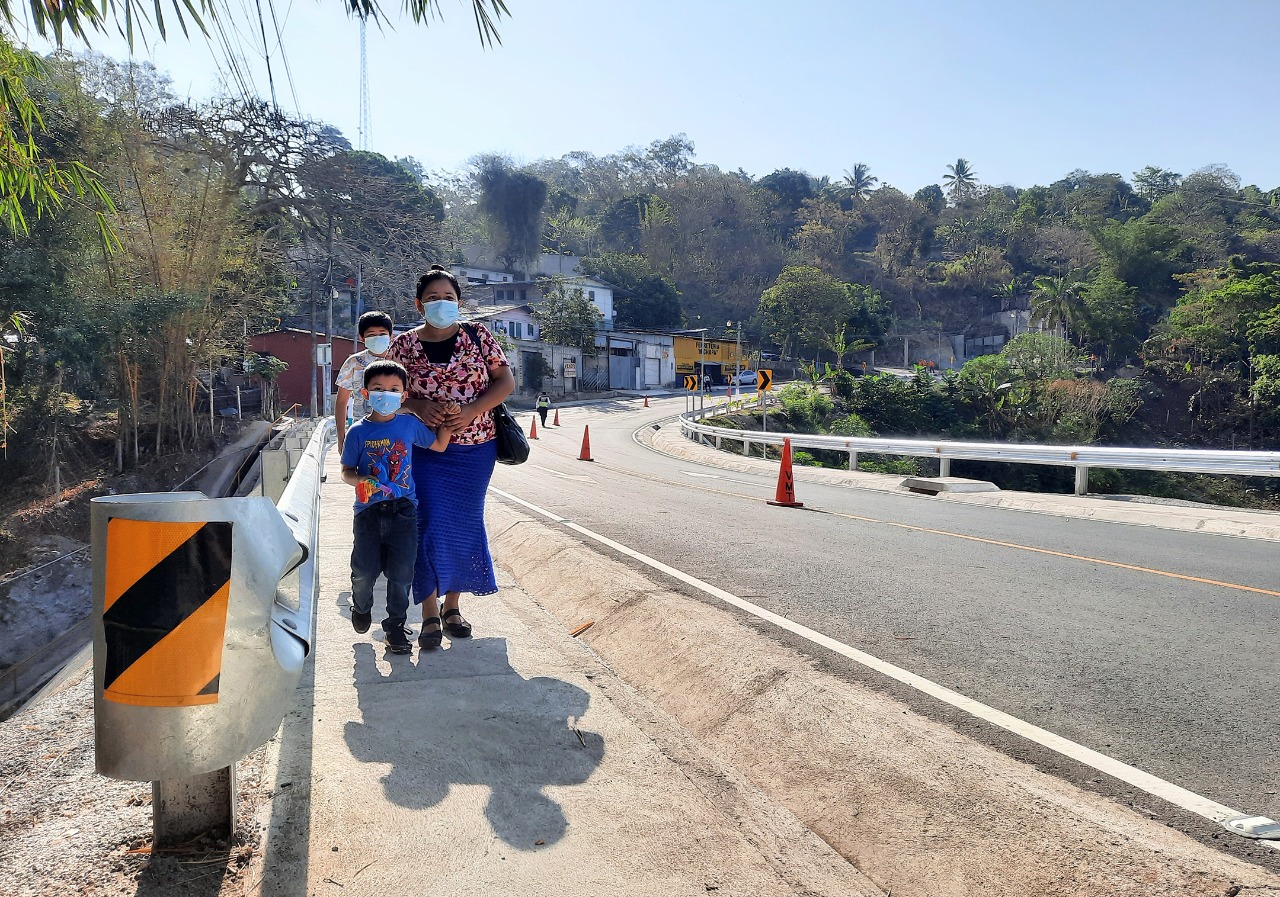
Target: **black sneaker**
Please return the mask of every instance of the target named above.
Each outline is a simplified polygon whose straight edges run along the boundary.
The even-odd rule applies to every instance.
[[[402,626],[398,626],[386,631],[385,639],[388,650],[392,653],[397,654],[409,654],[411,651],[411,643],[409,639],[409,632]]]
[[[371,624],[371,611],[362,613],[357,611],[353,608],[351,612],[351,619],[353,627],[356,633],[362,634],[369,631]]]

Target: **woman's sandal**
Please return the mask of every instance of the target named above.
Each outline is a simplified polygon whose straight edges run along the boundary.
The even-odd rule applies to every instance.
[[[439,627],[441,623],[441,618],[437,616],[423,618],[423,629],[417,640],[420,649],[431,649],[440,647],[442,640],[442,632],[441,628],[437,628],[431,631],[427,631],[427,627],[433,624]]]
[[[452,638],[469,638],[472,633],[472,626],[462,616],[458,607],[442,611],[443,631]],[[449,622],[456,617],[458,622]]]

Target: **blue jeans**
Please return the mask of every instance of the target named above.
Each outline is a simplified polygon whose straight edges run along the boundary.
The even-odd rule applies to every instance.
[[[353,551],[351,557],[352,603],[355,612],[370,613],[372,605],[374,585],[380,573],[387,577],[386,616],[382,624],[385,632],[398,626],[403,627],[406,621],[410,587],[413,581],[417,548],[417,512],[412,500],[403,497],[373,504],[355,515]]]

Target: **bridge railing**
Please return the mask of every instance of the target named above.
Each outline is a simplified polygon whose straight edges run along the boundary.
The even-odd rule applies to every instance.
[[[851,471],[857,469],[858,453],[866,453],[939,459],[939,476],[949,476],[951,460],[992,461],[1070,467],[1075,469],[1075,495],[1087,494],[1089,468],[1107,468],[1253,476],[1280,476],[1280,452],[1266,451],[1137,448],[958,441],[952,440],[846,437],[827,435],[758,432],[711,426],[700,422],[700,418],[725,411],[723,404],[681,414],[681,431],[686,437],[720,446],[726,441],[743,443],[743,454],[750,454],[753,446],[782,445],[784,438],[790,438],[792,447],[847,452]]]

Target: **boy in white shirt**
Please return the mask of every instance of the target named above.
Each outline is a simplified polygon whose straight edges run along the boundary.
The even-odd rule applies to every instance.
[[[362,419],[368,412],[362,395],[364,370],[370,363],[383,357],[388,350],[393,333],[393,321],[389,315],[380,311],[370,311],[361,315],[358,321],[358,334],[366,349],[349,356],[343,363],[336,379],[337,391],[334,409],[339,453],[344,446],[346,433],[352,422]]]

